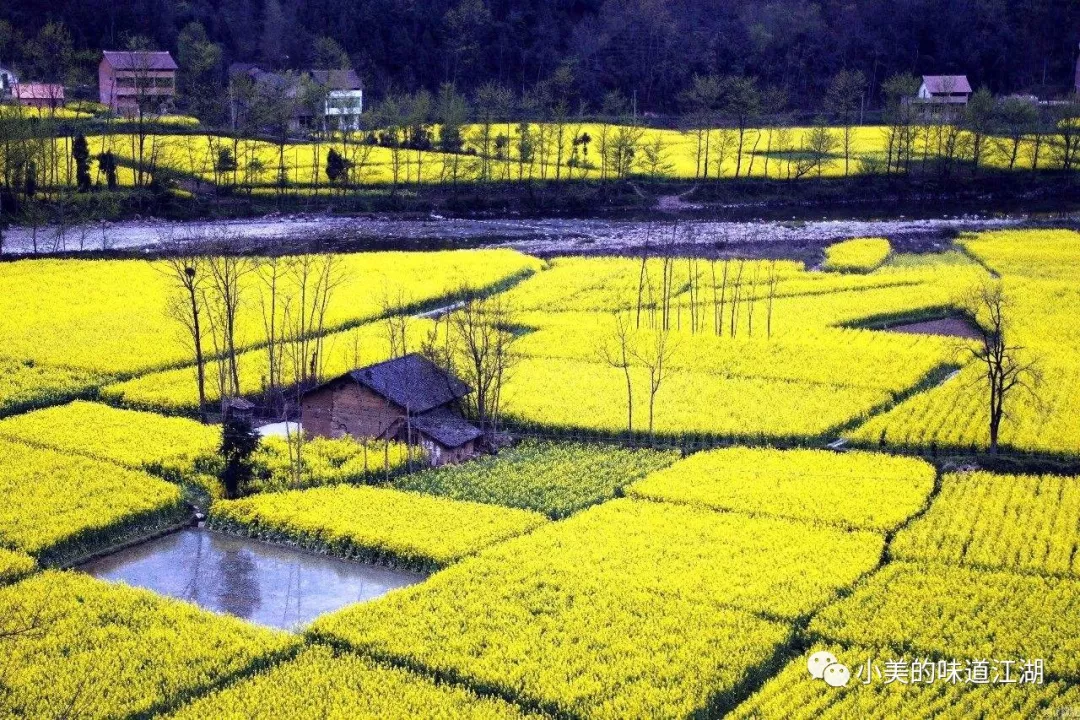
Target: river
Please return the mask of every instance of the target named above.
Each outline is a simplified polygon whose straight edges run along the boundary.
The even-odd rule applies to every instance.
[[[12,226],[5,234],[3,252],[6,256],[39,253],[122,252],[133,254],[162,252],[176,243],[194,240],[218,244],[245,252],[350,251],[383,249],[428,250],[484,246],[509,247],[540,256],[567,254],[636,254],[644,246],[679,254],[718,255],[730,254],[801,259],[818,253],[828,243],[854,237],[888,237],[899,251],[925,251],[943,248],[957,232],[1016,226],[1029,220],[1023,216],[992,217],[976,216],[917,218],[790,220],[733,220],[655,221],[557,218],[527,219],[510,217],[485,219],[362,217],[299,215],[247,219],[180,222],[136,220],[59,229],[54,226],[34,228]]]

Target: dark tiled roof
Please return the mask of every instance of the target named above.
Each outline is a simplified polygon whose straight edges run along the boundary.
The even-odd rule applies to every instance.
[[[415,353],[349,372],[348,377],[413,414],[420,414],[459,399],[472,392],[470,387],[420,355]]]
[[[252,75],[251,74],[264,72],[264,68],[259,63],[253,63],[235,62],[230,64],[228,71],[230,76],[244,74]]]
[[[440,407],[410,419],[411,424],[414,429],[436,441],[443,446],[451,449],[456,448],[480,437],[482,432],[457,413],[445,407]]]
[[[311,70],[310,74],[313,80],[321,85],[325,86],[329,90],[357,90],[362,89],[363,85],[357,73],[353,69],[347,70]]]
[[[103,56],[115,69],[127,71],[162,71],[177,70],[178,66],[168,51],[103,51]]]

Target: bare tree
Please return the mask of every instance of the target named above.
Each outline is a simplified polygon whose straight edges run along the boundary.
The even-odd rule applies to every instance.
[[[389,348],[390,358],[402,357],[408,353],[409,330],[413,319],[406,311],[409,304],[407,297],[402,289],[398,288],[396,293],[392,293],[388,288],[384,288],[381,304],[381,311]]]
[[[481,429],[497,427],[501,411],[501,398],[503,386],[518,359],[513,351],[515,318],[515,311],[503,294],[467,300],[448,317],[455,357],[460,358],[461,378],[474,389],[469,401],[474,415]]]
[[[339,257],[334,254],[305,254],[293,258],[289,265],[292,298],[290,303],[294,309],[288,333],[295,347],[295,354],[304,359],[292,381],[301,385],[320,381],[325,363],[323,347],[326,330],[326,317],[334,292],[344,280],[343,268]]]
[[[1038,403],[1038,390],[1041,383],[1041,376],[1026,347],[1010,343],[1010,303],[1000,279],[992,279],[971,290],[963,300],[963,308],[978,322],[979,336],[974,344],[967,344],[962,347],[983,369],[978,385],[986,392],[989,414],[990,454],[997,454],[1001,421],[1008,417],[1007,401],[1017,389],[1026,393]]]
[[[1038,106],[1034,103],[1022,98],[1006,98],[999,103],[996,112],[1000,136],[993,141],[999,155],[1007,161],[1009,170],[1013,170],[1018,160],[1021,148],[1028,134],[1038,122],[1039,116]]]
[[[733,339],[737,334],[739,317],[739,305],[742,298],[743,275],[745,267],[745,260],[741,259],[738,262],[738,268],[733,280],[729,328],[730,335]],[[725,277],[727,268],[725,266]]]
[[[777,267],[777,260],[770,261],[767,280],[768,292],[766,321],[767,337],[771,339],[774,302],[779,281],[779,275]]]
[[[669,333],[665,328],[653,332],[652,338],[644,343],[638,343],[632,350],[632,354],[647,370],[649,377],[649,395],[648,432],[651,439],[655,437],[655,411],[656,399],[663,381],[671,375],[672,371],[670,363],[674,357],[677,348]]]
[[[175,239],[167,242],[170,252],[161,265],[171,281],[173,292],[166,303],[169,316],[181,324],[191,344],[196,366],[196,378],[198,391],[200,419],[205,421],[206,397],[206,361],[203,344],[204,334],[204,316],[206,312],[206,291],[210,276],[209,261],[194,248],[194,244]]]
[[[272,402],[275,390],[284,386],[283,378],[285,341],[287,334],[285,323],[286,316],[291,316],[288,297],[285,289],[288,259],[275,256],[257,260],[255,270],[260,286],[260,301],[268,362],[264,389],[268,405]]]
[[[240,395],[240,382],[237,356],[239,344],[237,337],[238,318],[242,301],[244,285],[242,280],[254,268],[251,258],[228,254],[230,242],[222,230],[206,257],[205,264],[210,278],[207,285],[208,315],[216,353],[220,359],[220,399],[224,403],[227,397]]]
[[[623,371],[626,386],[627,400],[627,422],[628,438],[633,436],[633,388],[631,370],[631,361],[634,356],[634,342],[633,331],[629,317],[618,311],[612,314],[614,323],[609,335],[603,338],[597,349],[597,354],[601,362],[613,368]]]
[[[854,144],[854,127],[858,124],[862,109],[866,83],[865,77],[861,71],[851,71],[843,70],[833,77],[826,95],[826,103],[835,120],[841,124],[840,145],[844,155],[844,176],[850,175],[850,160]]]

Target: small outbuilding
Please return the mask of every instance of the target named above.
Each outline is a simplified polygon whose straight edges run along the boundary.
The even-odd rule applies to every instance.
[[[47,83],[29,82],[25,83],[16,83],[12,90],[12,96],[21,106],[43,109],[55,109],[63,106],[65,99],[65,90],[63,85]]]
[[[474,456],[482,432],[464,417],[460,401],[473,391],[468,385],[419,354],[414,353],[346,373],[304,393],[301,400],[301,421],[305,432],[313,436],[336,438],[348,435],[360,439],[397,440],[422,447],[433,466],[462,462]]]
[[[972,89],[966,75],[940,75],[938,76],[922,76],[922,82],[916,97],[919,102],[928,103],[960,105],[966,105],[972,93]]]

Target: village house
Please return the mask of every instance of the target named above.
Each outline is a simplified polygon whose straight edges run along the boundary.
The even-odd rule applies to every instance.
[[[330,129],[352,131],[359,130],[363,104],[363,85],[357,73],[353,70],[313,70],[310,75],[313,81],[325,88],[327,92],[324,104],[323,123],[323,131]]]
[[[55,109],[63,106],[65,98],[65,91],[63,85],[58,84],[29,82],[23,83],[16,82],[12,90],[12,97],[19,105],[41,109]]]
[[[301,93],[301,83],[306,80],[325,93],[321,112],[300,101],[294,103],[290,118],[289,129],[294,132],[313,129],[330,130],[358,130],[363,109],[363,84],[355,70],[309,70],[284,73],[270,71],[260,65],[252,63],[233,63],[229,69],[230,83],[245,79],[258,88],[272,87],[282,92],[286,97],[298,100]],[[242,93],[231,93],[231,110],[234,130],[243,109]]]
[[[172,106],[176,93],[176,72],[178,67],[170,53],[162,51],[104,51],[99,66],[99,101],[114,112],[127,116],[135,116],[139,111],[141,102],[144,106],[142,111],[165,112]]]
[[[966,75],[943,75],[939,76],[922,76],[922,82],[916,96],[917,102],[932,104],[966,105],[972,94],[972,90]]]
[[[348,435],[358,439],[397,440],[423,448],[433,466],[462,462],[475,454],[482,433],[463,416],[460,402],[472,391],[469,386],[422,356],[415,353],[352,371],[307,391],[301,399],[301,425],[309,436],[336,438]]]

